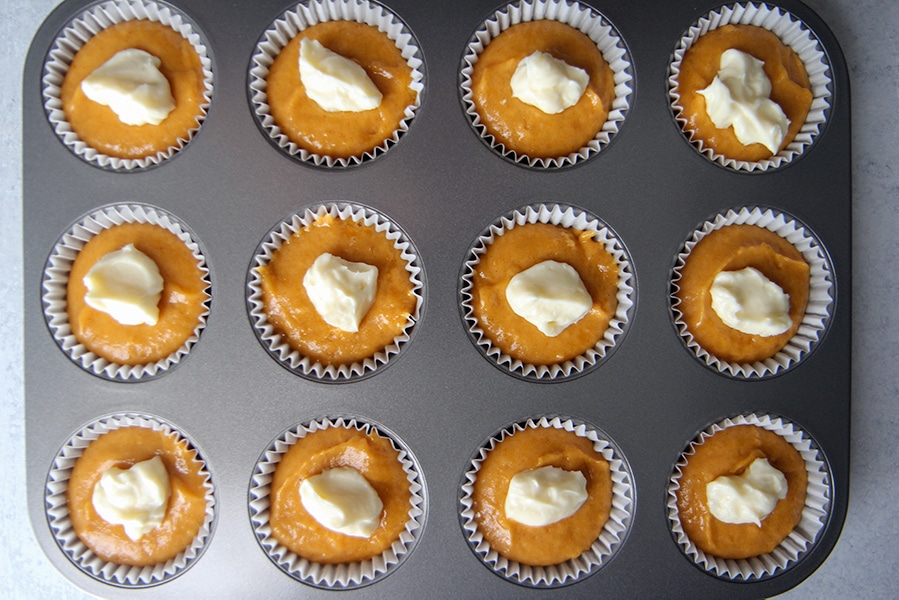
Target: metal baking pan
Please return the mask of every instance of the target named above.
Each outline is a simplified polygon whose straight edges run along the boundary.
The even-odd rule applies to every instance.
[[[88,165],[59,142],[44,113],[40,80],[44,58],[59,29],[89,3],[67,0],[48,16],[32,42],[24,70],[23,127],[25,276],[25,387],[28,507],[36,537],[51,562],[77,587],[103,597],[327,596],[326,592],[296,582],[273,565],[255,541],[248,513],[248,488],[258,456],[286,427],[321,415],[356,414],[383,424],[401,437],[419,460],[428,488],[427,518],[421,540],[406,562],[386,579],[347,594],[368,597],[522,597],[723,596],[749,598],[775,595],[798,585],[824,561],[836,543],[846,514],[849,487],[851,208],[849,81],[840,47],[824,22],[800,1],[783,0],[777,3],[807,24],[819,38],[831,68],[832,96],[827,122],[814,145],[785,169],[759,174],[736,173],[713,164],[690,147],[673,120],[667,97],[667,68],[676,43],[688,27],[718,2],[652,1],[637,6],[602,0],[589,1],[620,31],[632,59],[634,79],[629,114],[614,140],[595,157],[572,168],[546,171],[528,169],[497,157],[472,131],[459,99],[460,60],[472,31],[499,6],[495,0],[433,3],[397,0],[388,3],[416,35],[424,54],[426,78],[423,103],[408,133],[387,153],[358,167],[334,170],[302,165],[282,155],[258,130],[248,102],[247,73],[256,42],[269,23],[292,4],[279,0],[214,3],[185,0],[175,1],[208,39],[216,87],[206,123],[186,149],[159,167],[124,175]],[[369,378],[339,385],[308,381],[279,366],[258,343],[247,315],[245,280],[255,247],[274,224],[302,206],[330,200],[368,204],[395,220],[416,244],[424,268],[425,306],[413,340],[392,364]],[[610,360],[581,377],[557,383],[538,383],[511,376],[485,360],[466,335],[458,304],[459,271],[472,242],[487,224],[514,208],[537,202],[561,202],[586,208],[614,228],[630,252],[637,278],[636,305],[630,330]],[[40,284],[46,258],[62,232],[80,215],[113,202],[141,202],[163,207],[190,225],[205,247],[213,284],[211,315],[201,339],[178,369],[150,381],[129,384],[105,380],[83,371],[59,351],[44,322]],[[594,423],[611,437],[629,461],[636,489],[632,528],[619,553],[597,573],[560,591],[531,589],[497,578],[469,549],[459,523],[459,486],[473,452],[493,431],[524,418],[548,413],[568,414]],[[44,502],[47,473],[61,445],[83,424],[113,411],[158,414],[189,433],[204,452],[216,484],[218,516],[207,551],[188,572],[160,586],[136,592],[99,583],[76,569],[57,546],[48,526]],[[833,261],[836,297],[827,335],[798,368],[759,382],[724,377],[703,366],[687,351],[672,325],[668,296],[672,262],[687,234],[708,217],[737,205],[768,205],[798,217],[818,235]],[[731,582],[706,574],[685,557],[672,537],[666,514],[666,488],[675,460],[697,432],[727,416],[753,411],[783,415],[812,435],[828,460],[833,491],[829,517],[813,549],[791,569],[760,582]]]

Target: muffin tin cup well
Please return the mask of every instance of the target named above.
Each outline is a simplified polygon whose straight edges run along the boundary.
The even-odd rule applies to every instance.
[[[686,138],[697,151],[717,165],[740,172],[770,172],[790,164],[807,152],[825,127],[833,94],[833,83],[827,58],[818,37],[807,25],[785,10],[773,5],[749,2],[730,4],[711,11],[690,26],[676,46],[668,70],[668,95],[673,116]],[[771,31],[802,60],[809,78],[813,99],[805,122],[792,142],[774,156],[757,162],[736,160],[720,154],[700,140],[694,139],[686,118],[682,116],[684,110],[680,103],[680,94],[678,90],[678,79],[684,54],[702,35],[728,24],[752,25]]]
[[[738,379],[762,379],[781,374],[794,368],[812,352],[824,338],[835,308],[836,290],[835,274],[829,255],[816,235],[804,224],[789,214],[769,208],[753,207],[738,207],[719,214],[700,225],[688,238],[676,257],[671,280],[670,306],[674,326],[688,349],[701,363],[720,374]],[[682,317],[677,296],[680,272],[694,247],[711,232],[733,224],[755,225],[776,233],[794,245],[810,267],[809,299],[801,325],[796,333],[780,351],[766,360],[753,363],[733,363],[719,359],[702,348],[694,339]]]
[[[42,94],[47,118],[62,143],[81,159],[95,166],[114,171],[125,172],[137,171],[161,164],[177,154],[194,138],[205,120],[213,92],[213,78],[212,63],[204,36],[190,19],[176,8],[166,3],[155,0],[112,0],[91,5],[68,23],[53,42],[45,61],[42,80]],[[191,43],[200,59],[203,75],[203,97],[196,123],[176,145],[154,155],[135,159],[125,159],[107,155],[91,147],[81,139],[68,123],[60,97],[61,86],[75,55],[91,37],[114,24],[141,19],[156,22],[171,28]]]
[[[117,413],[96,419],[81,428],[62,446],[54,460],[46,480],[44,497],[48,523],[56,543],[68,559],[85,574],[103,583],[118,587],[136,589],[164,584],[179,576],[196,563],[206,550],[213,534],[217,509],[216,500],[216,489],[204,457],[193,440],[178,428],[162,418],[150,415],[133,413]],[[204,465],[200,473],[206,477],[205,496],[206,509],[203,523],[197,535],[187,548],[164,563],[143,567],[113,564],[100,558],[78,538],[70,519],[67,499],[68,483],[74,465],[92,441],[111,431],[129,427],[140,427],[159,431],[184,444],[195,453],[195,459]]]
[[[409,344],[422,314],[424,302],[424,273],[416,248],[403,230],[386,216],[373,208],[359,204],[336,202],[307,206],[276,225],[265,237],[257,248],[247,276],[247,309],[256,336],[269,355],[290,371],[302,377],[321,382],[341,382],[356,381],[372,375],[390,364]],[[326,215],[336,219],[350,219],[374,228],[391,240],[405,262],[416,300],[414,312],[408,317],[405,328],[391,343],[362,361],[346,364],[326,364],[302,355],[268,321],[258,267],[267,265],[276,251],[297,232]]]
[[[463,108],[471,126],[480,139],[498,155],[516,164],[537,169],[553,169],[575,165],[596,155],[611,142],[621,127],[633,102],[634,72],[631,58],[621,35],[606,17],[588,5],[566,0],[519,0],[499,8],[476,29],[467,44],[460,68],[460,92]],[[507,148],[490,134],[482,122],[474,103],[471,85],[472,72],[480,54],[490,42],[504,31],[519,23],[546,19],[557,21],[577,29],[593,41],[612,70],[615,87],[615,95],[606,121],[594,138],[578,151],[565,156],[546,158],[529,157]]]
[[[72,361],[89,373],[108,380],[126,382],[146,381],[164,374],[181,363],[199,340],[210,312],[212,283],[205,253],[195,233],[176,217],[160,208],[146,204],[131,203],[110,205],[96,210],[78,219],[58,240],[46,262],[42,280],[42,301],[45,321],[56,344]],[[125,223],[145,223],[158,226],[174,234],[189,248],[202,274],[207,298],[203,304],[205,309],[198,320],[192,332],[179,349],[158,361],[139,365],[130,365],[114,363],[88,350],[72,333],[67,310],[67,288],[71,269],[80,251],[90,239],[104,230]]]
[[[289,428],[275,439],[257,461],[250,483],[249,496],[249,515],[255,537],[266,556],[288,576],[313,587],[331,590],[347,590],[360,588],[376,583],[396,571],[408,558],[421,538],[427,518],[427,487],[420,464],[405,443],[394,433],[377,422],[356,416],[333,416],[316,418]],[[314,562],[299,556],[284,546],[273,536],[270,524],[271,482],[282,456],[300,439],[313,432],[331,428],[354,429],[366,434],[376,433],[390,440],[405,471],[411,496],[406,527],[388,550],[370,559],[358,562],[329,564]]]
[[[462,266],[459,287],[460,309],[466,330],[472,342],[482,355],[502,370],[514,376],[532,381],[557,382],[580,376],[596,368],[608,359],[621,343],[628,330],[634,314],[636,301],[636,277],[629,253],[621,240],[611,228],[596,216],[582,209],[562,204],[535,204],[522,207],[500,217],[486,228],[471,247]],[[475,270],[482,257],[494,240],[512,228],[533,223],[546,223],[566,228],[595,232],[594,239],[603,244],[618,264],[617,308],[605,333],[594,346],[578,356],[560,363],[545,365],[530,364],[502,352],[485,333],[474,314],[472,291]]]
[[[578,582],[594,574],[609,563],[625,542],[629,534],[635,510],[636,494],[634,479],[628,463],[621,450],[607,434],[590,423],[574,417],[555,415],[543,415],[516,422],[501,429],[489,437],[474,454],[462,478],[460,494],[460,521],[464,536],[471,550],[491,571],[509,581],[526,587],[539,588],[558,588]],[[579,556],[556,565],[543,567],[526,565],[504,557],[492,548],[479,529],[472,496],[482,462],[500,442],[524,429],[552,428],[565,430],[592,441],[595,451],[601,454],[609,464],[612,481],[612,501],[610,515],[599,536],[592,545]]]
[[[252,57],[248,77],[248,91],[252,112],[259,127],[272,144],[287,156],[302,163],[323,167],[348,167],[368,162],[382,155],[394,146],[408,130],[421,105],[425,87],[424,61],[418,40],[399,16],[374,0],[361,0],[350,2],[335,0],[306,0],[281,14],[265,31],[257,44]],[[407,107],[397,129],[381,143],[367,152],[346,158],[336,158],[307,150],[289,139],[274,120],[268,103],[266,79],[272,64],[279,53],[298,33],[319,23],[339,20],[354,21],[376,27],[397,45],[412,72],[411,87],[416,94],[416,101]]]
[[[813,439],[797,425],[779,416],[759,413],[750,413],[725,419],[710,426],[701,432],[689,444],[675,465],[667,491],[667,510],[669,524],[673,538],[684,555],[703,571],[720,578],[737,581],[755,581],[767,579],[795,566],[811,549],[819,538],[829,518],[833,492],[829,466],[826,458]],[[677,495],[682,468],[705,440],[721,430],[738,425],[753,425],[772,431],[785,439],[799,452],[805,462],[808,479],[807,495],[799,524],[773,551],[767,554],[747,559],[724,559],[713,556],[696,547],[683,530],[677,505]]]

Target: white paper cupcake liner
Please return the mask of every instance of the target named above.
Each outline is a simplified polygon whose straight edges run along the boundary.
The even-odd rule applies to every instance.
[[[47,478],[45,490],[45,504],[48,523],[59,548],[76,567],[89,576],[104,583],[123,588],[144,588],[165,583],[181,575],[197,561],[205,551],[212,536],[216,515],[216,503],[215,488],[204,458],[193,441],[180,430],[165,420],[155,416],[132,413],[117,413],[100,418],[84,426],[70,438],[60,450],[52,465]],[[206,478],[205,487],[206,511],[204,521],[197,535],[187,548],[164,563],[143,567],[113,564],[100,558],[78,538],[71,524],[67,500],[68,483],[74,465],[92,441],[111,431],[129,427],[140,427],[162,432],[173,439],[186,442],[189,448],[195,452],[197,461],[204,464],[200,473]]]
[[[561,204],[535,204],[522,207],[502,216],[487,227],[473,244],[463,264],[459,290],[461,312],[469,338],[483,355],[502,370],[521,378],[534,381],[559,381],[581,375],[601,365],[620,344],[632,321],[636,297],[636,278],[629,253],[617,234],[599,218],[583,209]],[[575,358],[551,365],[534,365],[509,356],[496,347],[481,327],[474,313],[472,292],[474,273],[481,259],[495,239],[514,227],[535,223],[546,223],[567,228],[596,232],[594,239],[602,243],[615,260],[619,268],[616,311],[606,331],[594,346]]]
[[[629,111],[633,89],[634,73],[630,56],[619,32],[606,17],[588,5],[566,0],[519,0],[501,7],[480,25],[469,40],[460,69],[460,90],[463,107],[472,127],[484,143],[499,155],[515,163],[538,169],[551,169],[573,165],[594,156],[607,146],[618,132]],[[472,96],[471,81],[472,72],[480,54],[492,40],[504,31],[517,24],[536,20],[554,20],[568,25],[583,33],[593,41],[612,70],[615,87],[615,95],[606,121],[594,138],[584,147],[569,155],[550,158],[536,158],[521,154],[507,148],[490,135],[477,112]]]
[[[174,156],[192,140],[205,120],[213,92],[213,76],[211,60],[208,54],[205,40],[194,23],[172,6],[150,0],[113,0],[90,6],[66,25],[51,47],[44,65],[42,81],[42,92],[45,110],[51,125],[59,138],[75,155],[89,163],[106,169],[127,172],[155,166]],[[86,144],[72,129],[67,120],[60,98],[60,90],[66,74],[76,54],[89,39],[104,29],[122,22],[142,19],[160,23],[171,28],[191,43],[200,59],[204,78],[204,94],[196,124],[176,145],[154,155],[136,159],[124,159],[104,154]]]
[[[164,374],[179,364],[198,341],[205,327],[210,310],[212,285],[205,255],[195,234],[181,221],[163,209],[146,204],[130,203],[112,205],[98,209],[79,219],[58,240],[48,259],[43,273],[42,296],[45,320],[56,343],[69,358],[89,373],[106,379],[125,382],[144,381]],[[158,226],[177,236],[190,250],[203,276],[207,297],[203,304],[205,309],[191,334],[177,351],[157,361],[140,365],[125,365],[112,362],[88,350],[72,333],[67,310],[67,288],[71,269],[78,254],[87,242],[101,231],[125,223],[145,223]]]
[[[261,456],[254,469],[249,488],[249,508],[251,524],[257,541],[270,560],[290,577],[313,587],[336,590],[356,589],[379,581],[396,571],[411,554],[421,537],[427,517],[427,486],[418,460],[398,436],[380,424],[370,420],[349,416],[319,418],[291,427],[274,440]],[[283,455],[300,439],[313,432],[336,427],[360,431],[366,434],[377,433],[391,442],[405,471],[411,495],[407,522],[398,539],[382,554],[364,561],[330,564],[312,562],[299,556],[278,542],[272,534],[270,523],[270,487],[273,476]]]
[[[773,171],[790,163],[807,151],[817,137],[826,122],[833,92],[829,65],[821,43],[808,26],[790,13],[774,5],[750,2],[725,5],[706,14],[688,29],[674,50],[672,61],[669,66],[668,93],[674,118],[693,147],[714,163],[737,171],[754,172]],[[810,81],[813,98],[806,120],[794,139],[789,145],[772,157],[756,162],[731,159],[714,151],[700,140],[693,138],[693,132],[688,129],[687,119],[681,116],[683,112],[678,85],[681,63],[686,52],[702,35],[728,24],[752,25],[771,31],[787,46],[793,50],[804,64]]]
[[[460,520],[465,538],[470,548],[486,567],[504,579],[523,586],[537,588],[556,588],[576,583],[597,572],[609,562],[623,545],[630,531],[635,510],[635,484],[630,468],[620,449],[606,434],[591,424],[572,417],[553,415],[545,415],[514,423],[493,434],[476,452],[463,476],[460,495]],[[599,536],[590,547],[579,556],[556,565],[542,567],[526,565],[504,557],[492,548],[479,529],[472,498],[475,483],[483,461],[498,443],[520,431],[533,428],[552,428],[566,430],[591,441],[595,450],[609,463],[612,482],[612,502],[610,515]]]
[[[835,279],[834,270],[828,254],[815,234],[805,225],[793,216],[769,208],[751,207],[733,208],[705,222],[690,235],[677,256],[672,275],[670,300],[672,317],[676,329],[690,351],[698,360],[710,368],[722,374],[741,379],[765,378],[780,374],[797,366],[822,340],[830,323],[835,303]],[[755,225],[774,232],[794,245],[810,267],[809,299],[799,330],[780,351],[768,359],[752,363],[733,363],[719,359],[701,347],[690,332],[679,308],[680,300],[677,296],[682,269],[694,247],[711,232],[733,224]]]
[[[796,425],[783,418],[766,414],[751,413],[726,419],[709,427],[690,443],[675,465],[668,488],[667,510],[670,529],[681,551],[693,562],[705,571],[722,579],[752,581],[767,579],[792,567],[813,547],[828,521],[832,496],[832,482],[826,458],[811,437]],[[746,559],[723,559],[708,554],[696,547],[683,530],[677,507],[677,494],[683,467],[699,445],[719,431],[736,425],[753,425],[772,431],[786,440],[798,451],[805,462],[808,479],[807,494],[799,525],[770,553]]]
[[[424,64],[419,44],[414,35],[400,17],[384,6],[372,0],[306,0],[281,14],[266,30],[257,45],[251,60],[249,75],[249,88],[251,108],[259,126],[277,148],[289,157],[306,163],[324,167],[345,167],[361,164],[382,155],[395,145],[408,130],[421,104],[424,87]],[[338,20],[353,21],[376,27],[397,45],[412,72],[411,88],[416,94],[416,101],[407,107],[396,131],[375,148],[362,154],[346,158],[337,158],[308,151],[290,140],[281,130],[271,115],[267,95],[267,78],[270,67],[281,50],[300,32],[319,23]]]
[[[257,247],[247,278],[247,305],[251,322],[257,337],[262,345],[271,356],[291,372],[306,378],[324,382],[341,382],[358,380],[369,376],[383,368],[406,348],[411,339],[422,312],[424,300],[423,270],[415,247],[404,231],[386,216],[370,207],[354,203],[335,202],[309,206],[295,213],[275,226]],[[260,278],[257,268],[268,264],[275,252],[297,232],[326,215],[339,219],[350,219],[364,224],[382,233],[391,240],[405,262],[416,300],[415,308],[402,332],[386,347],[360,362],[339,365],[322,363],[303,355],[292,347],[286,337],[281,335],[269,321],[266,312]]]

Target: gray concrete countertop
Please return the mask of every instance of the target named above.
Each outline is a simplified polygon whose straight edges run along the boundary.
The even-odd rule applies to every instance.
[[[852,89],[853,263],[853,384],[850,503],[841,538],[828,560],[802,584],[782,596],[789,598],[899,598],[899,554],[895,547],[899,526],[894,501],[899,492],[899,479],[894,475],[899,456],[896,434],[899,423],[899,384],[893,353],[899,351],[899,245],[895,236],[899,229],[899,151],[896,147],[899,129],[899,3],[894,0],[805,0],[828,23],[842,46],[849,68]],[[21,137],[22,69],[31,38],[59,0],[4,0],[0,5],[0,75],[5,90],[2,95],[0,161],[0,331],[0,452],[4,464],[0,508],[0,597],[82,598],[86,596],[54,570],[35,542],[25,505],[24,394],[22,359],[22,166]]]

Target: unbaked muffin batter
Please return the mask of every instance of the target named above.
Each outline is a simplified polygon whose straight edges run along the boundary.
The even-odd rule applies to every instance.
[[[613,73],[594,42],[584,34],[568,25],[553,20],[538,20],[514,25],[489,42],[474,65],[472,75],[472,100],[486,130],[508,149],[533,158],[552,158],[566,156],[586,146],[597,134],[607,119],[614,97]],[[577,104],[557,114],[548,114],[514,97],[510,82],[520,60],[536,51],[545,52],[570,65],[585,70],[589,76],[587,88]]]
[[[577,230],[544,223],[532,223],[512,228],[496,237],[475,267],[472,277],[472,310],[479,324],[493,344],[507,354],[530,364],[543,365],[556,364],[583,354],[603,337],[618,306],[617,296],[619,269],[617,263],[602,243],[594,240],[594,232]],[[576,270],[594,302],[584,317],[554,337],[545,336],[536,327],[513,311],[506,298],[506,287],[513,276],[547,259],[569,264]]]
[[[810,269],[800,252],[788,241],[770,230],[757,226],[735,224],[713,231],[702,239],[689,254],[682,269],[676,295],[681,301],[677,308],[682,312],[684,322],[697,343],[708,352],[721,360],[737,363],[751,363],[771,357],[783,348],[798,330],[804,316],[809,297]],[[727,326],[713,310],[710,290],[715,277],[720,271],[736,271],[747,267],[754,267],[789,295],[789,315],[792,322],[790,329],[778,335],[766,336],[748,334]]]
[[[66,118],[72,128],[86,144],[105,155],[126,159],[137,159],[156,155],[178,145],[179,140],[187,140],[190,130],[198,126],[202,114],[201,105],[204,101],[204,75],[200,59],[192,45],[181,35],[166,25],[148,20],[132,20],[113,25],[99,32],[88,40],[75,56],[61,86],[60,96]],[[81,89],[81,81],[119,51],[132,48],[143,50],[161,60],[160,70],[168,81],[175,104],[174,110],[158,125],[127,125],[121,122],[115,112],[107,106],[92,101],[86,97]]]
[[[397,452],[389,440],[374,432],[367,434],[354,428],[330,427],[312,432],[299,439],[282,457],[273,476],[271,490],[270,523],[273,537],[297,555],[317,563],[344,563],[366,560],[379,555],[389,548],[405,528],[411,506],[410,485]],[[327,529],[315,520],[303,506],[299,491],[302,481],[325,470],[347,466],[359,472],[376,491],[383,505],[380,524],[371,536],[367,538],[349,536]]]
[[[572,432],[551,427],[528,428],[516,432],[502,440],[485,457],[478,472],[472,495],[475,518],[478,528],[492,548],[508,559],[532,566],[547,566],[561,563],[579,556],[595,542],[609,517],[611,509],[612,483],[609,464],[593,447],[593,442]],[[587,499],[575,513],[569,517],[548,525],[538,527],[521,524],[506,517],[504,508],[510,479],[519,472],[550,465],[568,471],[580,471],[587,480]]]
[[[310,27],[298,33],[277,55],[266,78],[267,99],[272,117],[282,132],[293,142],[307,151],[336,158],[359,156],[379,146],[395,132],[404,118],[406,108],[417,103],[417,92],[411,88],[412,72],[395,43],[375,27],[352,21],[328,21]],[[377,108],[359,112],[327,112],[306,94],[298,68],[300,41],[305,38],[317,40],[327,49],[359,64],[384,97]]]
[[[688,120],[684,128],[693,133],[693,139],[702,141],[704,145],[729,158],[753,162],[768,158],[773,154],[762,143],[743,145],[737,138],[733,128],[718,129],[707,114],[705,99],[698,91],[707,88],[718,74],[721,56],[727,49],[737,49],[763,61],[765,73],[770,80],[772,88],[770,98],[779,105],[790,121],[787,134],[780,146],[781,150],[791,143],[805,122],[813,98],[807,73],[801,59],[774,34],[762,28],[748,25],[726,25],[702,35],[684,55],[678,78],[679,105],[684,109],[680,116]]]
[[[206,518],[206,483],[209,476],[201,472],[203,466],[185,440],[149,428],[127,427],[105,433],[90,444],[74,465],[69,481],[67,497],[71,522],[77,536],[102,560],[122,565],[147,566],[164,563],[186,549],[198,533]],[[105,471],[112,467],[124,469],[158,455],[162,459],[169,477],[171,492],[164,520],[160,526],[134,541],[127,536],[122,526],[109,524],[99,516],[92,505],[93,489]]]
[[[89,350],[113,363],[127,365],[140,365],[159,361],[177,351],[193,334],[206,310],[204,303],[209,297],[206,289],[208,285],[193,253],[177,236],[159,226],[146,223],[124,223],[103,230],[88,241],[76,257],[69,275],[67,291],[67,311],[73,336]],[[85,301],[87,290],[83,280],[95,263],[109,253],[118,250],[131,243],[155,262],[164,282],[159,306],[159,319],[156,325],[122,325],[108,314],[87,305]]]
[[[293,348],[304,356],[324,364],[351,364],[371,356],[391,343],[409,324],[417,303],[412,281],[400,251],[386,235],[359,221],[336,218],[326,215],[299,230],[276,251],[268,264],[257,268],[267,319]],[[316,258],[325,252],[351,262],[361,262],[378,268],[377,293],[373,304],[360,323],[358,332],[347,332],[328,324],[317,312],[303,287],[303,277]]]
[[[785,439],[773,432],[757,426],[744,425],[728,427],[716,433],[697,446],[695,454],[688,457],[687,464],[683,467],[677,498],[678,514],[685,533],[697,547],[714,556],[727,559],[743,559],[765,554],[774,550],[799,522],[806,498],[807,476],[805,464],[799,452]],[[787,479],[788,489],[786,498],[778,501],[773,511],[761,521],[761,528],[753,523],[733,524],[718,520],[710,513],[706,493],[706,484],[722,476],[741,475],[752,462],[759,458],[766,458],[772,467],[782,472]]]

